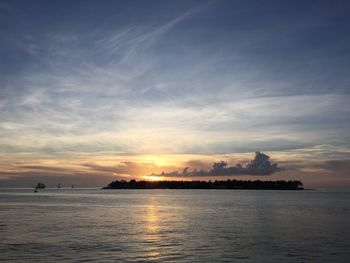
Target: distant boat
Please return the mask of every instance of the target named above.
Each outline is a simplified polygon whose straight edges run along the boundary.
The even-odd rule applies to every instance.
[[[36,189],[42,189],[46,188],[46,185],[42,183],[39,182],[36,187]]]
[[[38,191],[38,189],[42,189],[46,188],[46,185],[42,183],[39,182],[35,188],[34,192],[37,193]]]

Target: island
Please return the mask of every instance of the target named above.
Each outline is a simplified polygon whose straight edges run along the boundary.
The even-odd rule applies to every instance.
[[[270,181],[254,180],[226,180],[204,181],[169,181],[165,180],[157,181],[147,181],[145,180],[137,181],[134,179],[129,181],[121,180],[116,180],[112,182],[107,186],[102,189],[219,189],[240,190],[244,189],[251,190],[304,190],[302,182],[298,180],[291,180],[287,181],[283,180]]]

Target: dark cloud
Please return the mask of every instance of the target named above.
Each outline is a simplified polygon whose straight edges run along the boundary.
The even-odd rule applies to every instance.
[[[185,168],[186,167],[190,167],[194,169],[207,169],[211,167],[211,162],[207,161],[199,160],[190,160],[184,163]]]
[[[260,175],[258,176],[270,175],[277,172],[283,170],[275,163],[271,163],[269,156],[259,151],[255,152],[255,158],[247,164],[239,163],[235,166],[228,167],[227,162],[223,161],[217,162],[213,164],[212,169],[206,170],[199,170],[195,169],[190,171],[190,167],[186,167],[181,173],[177,171],[166,173],[162,172],[161,176],[172,177],[197,177],[220,176],[245,175]]]
[[[153,170],[157,168],[155,164],[151,163],[139,163],[128,161],[124,161],[117,165],[112,166],[108,166],[91,163],[86,163],[81,166],[83,166],[90,169],[92,171],[98,172],[102,172],[118,174],[126,174],[139,175],[143,175],[145,170]]]
[[[206,145],[192,145],[187,147],[184,152],[189,154],[198,153],[202,153],[204,154],[208,152],[218,154],[244,153],[248,153],[254,151],[258,148],[262,151],[285,151],[303,149],[311,147],[316,145],[314,143],[285,139],[277,138],[279,139],[259,140],[247,140],[240,142],[234,141],[223,143],[219,143],[213,142]],[[257,122],[263,120],[254,120],[255,126],[249,126],[253,128],[256,127],[264,127],[276,125],[270,118],[269,122],[259,123]],[[220,124],[216,123],[214,128],[209,126],[208,130],[220,130]],[[226,127],[222,127],[221,130],[228,129],[230,123],[225,123]],[[278,122],[278,120],[275,121]]]
[[[317,171],[318,175],[322,172],[325,173],[335,173],[340,174],[342,173],[347,174],[350,169],[350,159],[336,159],[324,160],[320,157],[318,158],[322,160],[318,160],[317,158],[309,159],[311,158],[296,160],[289,160],[281,161],[280,163],[284,168],[290,172],[298,173],[314,171]]]
[[[350,160],[328,160],[321,164],[320,167],[321,168],[329,170],[350,170]]]
[[[22,165],[17,167],[22,168],[35,171],[37,170],[51,172],[51,171],[56,172],[70,172],[70,170],[65,168],[55,167],[50,166],[32,165]]]

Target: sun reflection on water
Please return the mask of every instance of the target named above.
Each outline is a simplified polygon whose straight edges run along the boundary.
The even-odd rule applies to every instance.
[[[155,205],[154,204],[150,204],[149,206],[148,204],[146,217],[147,225],[147,233],[150,234],[156,234],[158,229],[158,220],[157,209]]]
[[[147,205],[146,216],[145,220],[146,222],[146,242],[149,243],[149,250],[147,254],[147,257],[152,258],[157,258],[161,255],[158,244],[161,242],[159,235],[159,217],[157,211],[157,206],[156,206],[154,198],[150,198],[149,203],[148,207]]]

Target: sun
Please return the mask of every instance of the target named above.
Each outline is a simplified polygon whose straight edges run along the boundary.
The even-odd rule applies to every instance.
[[[164,180],[164,177],[160,176],[152,175],[149,175],[141,177],[143,178],[150,181],[160,181]]]

